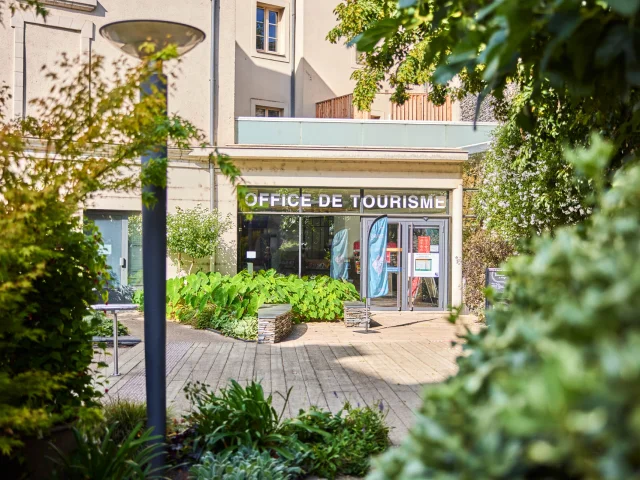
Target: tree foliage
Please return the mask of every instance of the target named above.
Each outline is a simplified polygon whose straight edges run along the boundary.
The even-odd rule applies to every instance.
[[[99,396],[92,387],[91,365],[93,354],[89,323],[83,320],[88,306],[109,278],[105,257],[100,254],[101,238],[96,229],[84,230],[77,210],[98,190],[128,190],[151,184],[165,176],[166,158],[141,171],[137,166],[141,154],[156,145],[168,142],[183,148],[200,141],[202,135],[191,123],[175,115],[167,116],[164,107],[166,99],[159,91],[138,100],[139,85],[156,72],[163,62],[176,58],[175,48],[171,48],[153,53],[136,67],[128,67],[121,59],[107,66],[102,57],[94,56],[89,64],[63,57],[55,66],[43,69],[51,87],[47,97],[32,101],[36,115],[22,119],[9,119],[3,110],[0,114],[0,259],[0,432],[0,450],[3,455],[10,454],[23,445],[24,436],[43,434],[53,425],[91,414]],[[150,206],[154,199],[146,196],[145,200]]]
[[[523,104],[527,102],[532,89],[525,89],[512,100],[506,121],[493,132],[493,140],[480,165],[481,180],[478,191],[474,198],[474,210],[485,228],[495,233],[515,246],[522,240],[546,231],[552,231],[559,226],[577,223],[590,214],[592,209],[592,184],[586,179],[575,175],[573,166],[566,161],[562,151],[569,146],[580,146],[588,143],[589,126],[576,122],[576,118],[581,112],[568,103],[561,102],[553,90],[546,90],[543,102],[538,103],[538,121],[534,131],[523,131],[518,125],[516,118]]]
[[[189,257],[190,261],[189,274],[197,260],[211,257],[216,254],[216,249],[220,242],[222,235],[231,228],[231,216],[221,219],[217,210],[210,211],[199,205],[191,209],[184,209],[177,207],[176,212],[167,216],[167,250],[169,254],[177,256],[178,262],[178,270],[181,271],[182,267],[183,256]]]
[[[401,448],[384,455],[371,479],[410,478],[457,479],[469,478],[518,479],[636,479],[639,468],[640,411],[637,400],[640,390],[640,328],[637,312],[640,307],[640,165],[617,172],[611,189],[598,197],[599,208],[582,227],[562,227],[553,239],[548,234],[533,241],[534,254],[515,257],[507,263],[506,305],[499,305],[487,313],[488,328],[476,333],[466,333],[466,354],[458,359],[459,373],[441,385],[427,389],[414,429]],[[590,150],[579,150],[567,154],[577,169],[598,179],[614,148],[596,138]]]
[[[621,146],[639,130],[640,111],[634,107],[639,99],[630,100],[640,83],[640,61],[637,54],[639,37],[640,3],[636,0],[479,0],[471,2],[463,0],[346,0],[335,9],[340,24],[329,34],[329,39],[354,42],[364,54],[366,69],[377,83],[381,75],[388,74],[392,85],[397,88],[396,98],[401,100],[407,83],[431,83],[441,90],[454,88],[449,82],[457,75],[465,91],[503,98],[509,83],[532,87],[529,105],[523,105],[519,120],[530,127],[537,115],[532,108],[549,85],[561,94],[579,101],[590,99],[582,105],[584,112],[603,123],[611,111],[627,121],[616,124],[616,145]],[[404,72],[410,72],[406,81],[402,82]],[[372,96],[362,99],[370,105]],[[359,81],[367,81],[356,74]]]
[[[340,41],[349,44],[357,40],[359,62],[362,66],[354,71],[351,78],[357,82],[354,91],[354,103],[359,110],[368,111],[377,93],[388,83],[394,89],[391,100],[401,105],[408,97],[407,90],[414,85],[429,83],[432,87],[429,93],[430,99],[437,104],[442,104],[447,96],[461,97],[470,92],[478,92],[483,88],[478,76],[461,72],[459,85],[439,85],[433,79],[440,57],[428,58],[429,46],[441,32],[431,24],[425,22],[410,29],[400,28],[392,31],[388,28],[403,11],[401,7],[403,3],[396,0],[345,0],[333,10],[339,23],[327,34],[327,39],[334,44]],[[366,39],[362,39],[363,32],[367,32],[369,38],[380,38],[376,35],[383,32],[387,33],[382,43],[377,40],[366,43]]]

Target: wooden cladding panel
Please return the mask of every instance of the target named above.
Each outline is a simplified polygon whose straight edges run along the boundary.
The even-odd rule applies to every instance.
[[[390,106],[389,111],[391,120],[443,121],[451,121],[452,117],[452,106],[451,99],[448,97],[443,105],[437,106],[428,100],[427,94],[411,94],[403,106],[390,102]],[[357,119],[366,119],[370,118],[369,113],[360,111],[353,105],[353,95],[350,94],[316,103],[316,118],[334,118]]]

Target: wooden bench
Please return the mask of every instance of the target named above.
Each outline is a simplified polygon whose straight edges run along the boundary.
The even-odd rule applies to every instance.
[[[344,317],[344,322],[346,327],[365,327],[367,323],[366,307],[364,302],[356,301],[343,301]]]
[[[257,343],[262,344],[268,344],[279,343],[288,336],[292,329],[292,310],[290,304],[266,304],[258,309],[258,330]]]

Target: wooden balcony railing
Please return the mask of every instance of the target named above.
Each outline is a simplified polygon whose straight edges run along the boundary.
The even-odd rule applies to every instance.
[[[384,119],[397,120],[447,121],[452,121],[452,108],[451,99],[447,97],[446,101],[442,106],[437,106],[430,102],[426,93],[412,93],[403,105],[395,104],[388,99],[389,94],[379,94],[373,106],[373,112],[366,112],[358,110],[353,104],[353,95],[349,94],[316,103],[316,118]],[[387,96],[386,100],[379,96]]]

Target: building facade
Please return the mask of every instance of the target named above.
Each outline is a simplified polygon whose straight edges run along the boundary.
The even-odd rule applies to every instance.
[[[364,286],[367,226],[376,215],[387,214],[390,222],[387,261],[390,278],[390,295],[374,302],[375,308],[444,310],[462,302],[462,168],[470,153],[485,146],[493,124],[460,123],[460,107],[453,101],[438,110],[427,103],[423,87],[417,87],[408,107],[393,106],[382,93],[369,112],[354,112],[344,100],[354,90],[350,74],[358,67],[355,49],[329,43],[324,38],[336,22],[333,11],[338,1],[286,0],[184,0],[176,3],[163,0],[46,0],[50,13],[46,21],[28,12],[16,12],[1,33],[0,58],[8,68],[0,70],[0,80],[12,88],[14,116],[30,114],[29,100],[44,95],[48,87],[39,67],[53,64],[62,52],[90,59],[97,54],[113,60],[120,53],[97,34],[102,25],[119,20],[147,18],[184,22],[200,28],[208,38],[174,67],[179,72],[169,96],[169,109],[190,120],[207,134],[210,147],[181,151],[169,149],[168,209],[204,205],[232,218],[233,228],[226,233],[215,259],[215,268],[225,273],[272,268],[286,274],[310,275],[327,274]],[[85,217],[94,220],[104,234],[106,255],[120,284],[141,284],[141,240],[128,232],[128,217],[140,213],[140,195],[104,192],[83,209]],[[239,197],[226,178],[208,161],[214,145],[240,168],[246,191]],[[168,276],[177,274],[173,260],[167,259]]]

